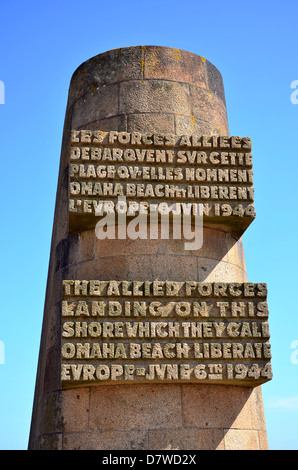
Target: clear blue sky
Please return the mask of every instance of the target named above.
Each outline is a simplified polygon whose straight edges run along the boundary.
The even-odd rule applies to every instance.
[[[183,49],[201,55],[213,63],[223,74],[231,135],[250,136],[253,142],[254,172],[257,217],[244,236],[247,269],[249,282],[268,282],[274,379],[262,387],[270,449],[298,449],[298,365],[292,360],[298,357],[291,345],[298,337],[298,318],[295,300],[297,285],[297,237],[298,105],[291,103],[291,83],[298,78],[297,0],[204,1],[198,0],[108,1],[48,0],[0,0],[0,80],[5,84],[5,104],[0,104],[0,123],[1,189],[1,295],[0,340],[5,347],[5,364],[0,364],[0,449],[27,449],[44,303],[63,125],[69,84],[72,73],[83,61],[110,49],[135,45],[157,45]]]

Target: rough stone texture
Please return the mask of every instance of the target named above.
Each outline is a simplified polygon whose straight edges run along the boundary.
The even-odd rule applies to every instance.
[[[91,412],[89,425],[91,430],[96,430],[99,428],[105,430],[111,430],[120,429],[124,430],[139,429],[147,429],[179,428],[181,416],[181,398],[179,386],[166,385],[157,390],[155,386],[150,385],[130,386],[124,387],[116,385],[117,386],[106,386],[104,395],[101,387],[95,387],[91,389]],[[108,394],[109,400],[105,400]]]
[[[64,435],[63,450],[109,450],[113,448],[115,440],[118,444],[117,450],[140,450],[147,449],[147,445],[148,439],[146,431],[135,430],[129,431],[119,431],[92,431],[76,433],[65,433]]]
[[[183,50],[151,46],[141,46],[129,48],[116,49],[97,56],[87,61],[78,68],[73,75],[70,86],[68,105],[72,120],[72,128],[95,128],[103,130],[151,131],[181,134],[186,133],[217,134],[228,135],[229,131],[228,126],[222,77],[216,68],[204,58]]]
[[[161,448],[164,450],[224,450],[224,431],[219,429],[178,429],[180,430],[170,429],[171,430],[153,431],[149,431],[148,436],[148,448],[154,450],[160,450]],[[181,445],[183,442],[183,448]]]
[[[189,52],[176,49],[152,46],[140,46],[113,50],[89,59],[76,70],[71,81],[63,137],[44,316],[29,445],[29,449],[207,449],[267,449],[267,441],[260,387],[254,388],[214,385],[174,384],[97,386],[62,390],[60,379],[60,319],[59,317],[62,279],[155,279],[182,280],[186,278],[201,281],[243,282],[247,280],[242,241],[221,230],[210,228],[204,232],[204,246],[196,252],[185,252],[177,240],[132,241],[128,240],[97,241],[93,230],[81,232],[77,235],[68,235],[68,167],[70,132],[72,128],[129,131],[223,135],[229,134],[222,77],[216,68],[207,60]]]

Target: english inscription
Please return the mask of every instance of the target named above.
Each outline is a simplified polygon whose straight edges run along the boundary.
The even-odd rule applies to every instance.
[[[255,386],[272,379],[270,337],[268,321],[267,286],[262,283],[201,283],[193,281],[180,282],[166,281],[104,281],[64,280],[63,285],[63,298],[61,306],[62,324],[61,354],[62,358],[62,382],[64,386],[83,383],[91,383],[178,382],[222,383]]]

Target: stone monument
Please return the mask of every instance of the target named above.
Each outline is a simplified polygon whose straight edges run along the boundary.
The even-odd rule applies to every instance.
[[[183,50],[152,46],[140,46],[112,50],[86,61],[75,72],[71,80],[64,128],[43,325],[29,445],[29,449],[167,450],[268,449],[262,400],[261,385],[272,378],[268,320],[267,287],[264,282],[251,283],[247,279],[243,246],[241,236],[255,218],[251,138],[230,136],[222,77],[216,68],[205,58]]]

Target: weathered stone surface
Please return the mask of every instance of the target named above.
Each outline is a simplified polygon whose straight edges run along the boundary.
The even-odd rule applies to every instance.
[[[62,396],[62,411],[64,418],[65,416],[63,429],[65,433],[75,432],[81,432],[89,430],[89,388],[81,388],[79,389],[74,389],[64,390]]]
[[[226,116],[226,109],[224,104],[222,100],[217,96],[211,93],[196,87],[191,87],[192,103],[192,111],[195,118],[200,119],[207,122],[211,124],[219,130],[220,135],[229,135],[229,130],[227,125]]]
[[[216,260],[199,258],[198,261],[198,279],[202,282],[212,282],[218,279],[225,279],[225,281],[232,282],[236,279],[240,282],[244,282],[247,281],[247,276],[246,271],[242,268],[230,263],[224,262],[217,262]]]
[[[183,416],[185,428],[190,428],[241,429],[252,430],[252,422],[250,404],[249,398],[252,392],[249,388],[243,387],[235,387],[235,389],[230,386],[221,386],[213,387],[209,385],[204,386],[196,385],[188,385],[185,391],[182,395],[184,415]],[[233,395],[233,406],[229,407],[231,396],[229,392]],[[193,407],[194,402],[197,406]]]
[[[90,123],[118,115],[118,99],[117,92],[118,88],[117,85],[109,85],[111,86],[102,87],[100,94],[95,91],[93,93],[89,93],[84,96],[79,98],[75,103],[73,107],[73,113],[72,122],[74,126],[81,126],[86,123]]]
[[[185,256],[182,261],[180,257],[167,255],[158,254],[156,255],[141,255],[128,257],[127,272],[128,279],[152,280],[156,278],[160,279],[164,279],[168,278],[172,279],[176,278],[177,281],[184,280],[186,275],[188,275],[196,278],[197,274],[197,263],[195,257]],[[176,269],[179,265],[179,271]]]
[[[220,130],[219,126],[215,127],[210,123],[203,120],[193,115],[187,116],[179,114],[175,114],[175,128],[177,133],[183,135],[183,134],[190,135],[196,134],[199,135],[220,135]]]
[[[248,430],[244,430],[228,429],[225,438],[225,450],[237,450],[256,449],[260,449],[259,433],[256,431]]]
[[[138,47],[115,49],[94,57],[80,65],[73,75],[71,81],[69,99],[71,104],[76,99],[99,89],[101,90],[107,85],[123,81],[135,79],[142,79],[143,75],[142,68],[142,63],[143,51],[141,46],[136,46]]]
[[[110,431],[92,431],[76,433],[64,433],[63,450],[109,450],[114,449],[118,451],[125,450],[131,451],[136,450],[146,450],[148,438],[146,430],[134,430],[130,431],[124,430],[114,430]]]
[[[170,429],[172,430],[153,431],[149,431],[148,435],[149,441],[148,445],[150,450],[179,450],[183,451],[192,450],[224,450],[224,431],[217,429],[183,429],[176,430]]]
[[[184,50],[163,48],[153,46],[145,48],[144,63],[144,79],[163,79],[192,84],[201,88],[206,89],[207,87],[206,80],[205,59],[194,55]]]
[[[256,386],[271,379],[271,352],[269,343],[268,310],[266,299],[267,289],[265,284],[237,283],[200,283],[193,281],[183,281],[187,273],[183,273],[181,281],[143,281],[64,280],[62,308],[62,364],[61,379],[65,387],[74,384],[109,384],[141,382],[150,383],[157,382],[188,382],[230,384]],[[161,257],[163,266],[166,261]]]
[[[175,386],[167,385],[161,388],[149,385],[140,385],[137,387],[129,385],[125,388],[118,386],[111,386],[104,389],[100,387],[91,389],[90,410],[90,430],[102,429],[103,430],[113,430],[120,429],[124,430],[141,429],[141,430],[170,428],[175,429],[180,428],[181,405],[180,386]],[[109,398],[107,402],[106,394]]]
[[[190,94],[189,87],[182,83],[163,80],[158,80],[154,81],[133,81],[120,83],[120,100],[119,109],[120,113],[126,113],[130,114],[139,113],[160,113],[171,114],[176,113],[191,114],[190,99]]]
[[[221,75],[217,68],[211,63],[207,60],[206,61],[206,72],[208,84],[208,88],[210,92],[219,97],[222,101],[224,105],[226,104],[224,90],[223,80]]]
[[[129,132],[133,131],[142,133],[149,132],[157,132],[167,134],[175,134],[175,122],[176,116],[172,114],[160,114],[156,113],[146,114],[139,113],[137,114],[130,114],[127,119],[127,131]]]
[[[128,120],[127,116],[123,115],[119,115],[101,119],[93,121],[89,121],[89,115],[87,115],[87,119],[78,128],[79,130],[89,128],[87,129],[94,130],[100,129],[103,131],[108,131],[111,129],[118,129],[118,131],[126,131],[127,127],[127,120]]]

